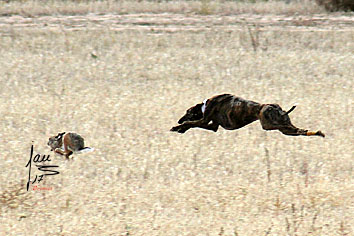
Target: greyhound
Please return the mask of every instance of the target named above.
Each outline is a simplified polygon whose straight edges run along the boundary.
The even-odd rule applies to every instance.
[[[203,101],[203,103],[198,104],[188,109],[183,117],[178,120],[179,125],[172,128],[171,131],[182,133],[185,133],[188,129],[198,127],[216,132],[220,126],[228,130],[234,130],[245,126],[257,120],[260,120],[263,130],[278,130],[286,135],[299,136],[297,135],[312,136],[318,136],[325,137],[325,134],[320,131],[315,132],[297,128],[292,124],[288,115],[291,112],[295,109],[296,105],[287,111],[283,111],[281,107],[277,104],[262,104],[229,94],[222,94]]]

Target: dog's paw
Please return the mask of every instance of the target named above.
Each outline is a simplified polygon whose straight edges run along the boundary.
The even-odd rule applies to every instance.
[[[181,125],[177,126],[176,126],[170,129],[170,131],[175,132],[181,133],[185,133],[187,129],[183,128],[183,126]]]
[[[176,132],[181,133],[185,133],[186,131],[186,129],[182,128],[181,128]]]
[[[320,131],[317,131],[316,134],[318,136],[320,136],[324,138],[325,136],[325,134]]]
[[[179,130],[179,126],[174,126],[176,127],[172,127],[170,130],[170,131],[175,132],[177,132]]]

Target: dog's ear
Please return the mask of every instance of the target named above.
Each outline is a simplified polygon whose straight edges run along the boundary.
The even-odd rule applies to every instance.
[[[202,112],[202,108],[203,104],[201,103],[196,105],[193,107],[193,112],[198,113],[200,112],[198,111]]]

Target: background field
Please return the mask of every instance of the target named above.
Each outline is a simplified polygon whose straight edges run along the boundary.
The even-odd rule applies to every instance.
[[[88,15],[59,15],[47,10],[46,14],[39,14],[33,6],[33,17],[28,15],[29,9],[8,15],[3,12],[16,9],[16,2],[1,6],[0,11],[7,16],[0,17],[0,169],[0,235],[297,235],[354,235],[353,128],[354,16],[350,14],[326,14],[318,7],[311,5],[311,11],[292,16],[286,11],[272,12],[267,4],[262,15],[251,12],[223,15],[220,11],[205,15],[180,11],[174,12],[162,10],[141,13],[131,10],[122,15],[104,9],[101,15],[94,11]],[[263,131],[258,121],[237,131],[220,130],[216,133],[197,129],[191,130],[182,135],[168,131],[189,107],[219,93],[230,93],[262,103],[278,103],[286,110],[298,101],[299,105],[291,114],[292,122],[299,127],[314,130],[323,130],[327,138],[283,136],[279,131]],[[59,165],[60,175],[46,177],[38,186],[54,188],[49,190],[25,192],[28,170],[26,166],[33,143],[35,153],[52,154],[46,145],[48,137],[61,131],[73,131],[83,135],[87,145],[97,149],[93,153],[77,155],[70,162],[59,156],[52,156],[51,164]],[[71,6],[82,7],[79,2]]]

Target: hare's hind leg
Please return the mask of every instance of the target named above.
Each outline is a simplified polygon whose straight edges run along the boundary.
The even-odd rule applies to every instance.
[[[63,138],[63,149],[59,148],[57,148],[56,147],[55,152],[65,156],[68,159],[71,154],[73,154],[73,153],[70,149],[69,151],[69,146],[71,142],[70,137],[68,134],[65,134]]]
[[[61,155],[64,155],[64,151],[63,150],[59,148],[55,148],[54,152]]]
[[[59,154],[62,155],[63,155],[67,158],[69,158],[69,156],[73,154],[73,152],[67,149],[65,150],[59,149],[61,148],[56,148],[54,151],[54,152]]]

